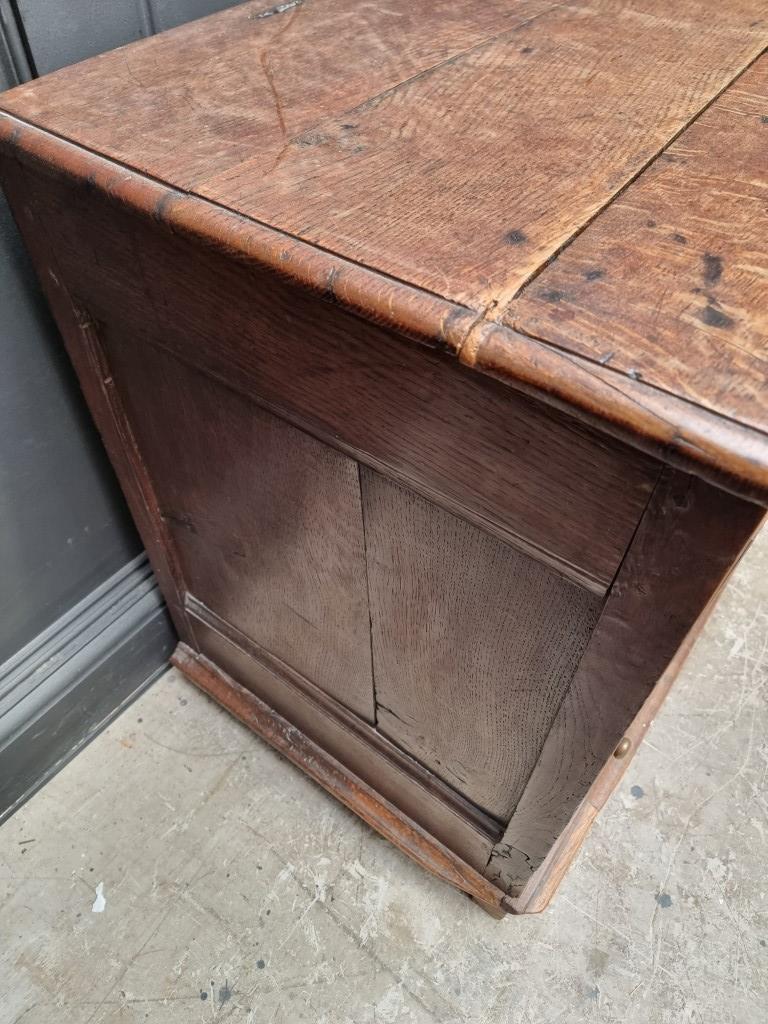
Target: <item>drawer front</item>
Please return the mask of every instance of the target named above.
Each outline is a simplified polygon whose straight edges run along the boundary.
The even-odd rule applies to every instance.
[[[248,261],[173,234],[164,226],[138,217],[94,190],[47,180],[39,187],[29,182],[28,208],[56,238],[56,258],[68,287],[80,304],[128,345],[141,340],[166,350],[306,429],[319,438],[477,524],[598,593],[604,593],[615,574],[650,493],[658,469],[655,462],[498,383],[464,370],[440,353],[393,336]]]

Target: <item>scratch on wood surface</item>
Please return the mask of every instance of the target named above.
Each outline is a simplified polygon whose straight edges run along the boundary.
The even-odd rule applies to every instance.
[[[252,20],[259,20],[268,18],[302,6],[305,0],[287,0],[287,2],[281,3],[265,10],[259,12],[250,16]]]
[[[261,66],[274,103],[275,113],[284,143],[283,152],[289,140],[283,105],[277,88],[271,63],[269,50],[293,25],[304,0],[290,0],[253,16],[257,18],[264,18],[290,10],[293,12],[270,41],[269,46],[265,46],[259,53],[259,61]],[[282,154],[278,154],[278,162]]]

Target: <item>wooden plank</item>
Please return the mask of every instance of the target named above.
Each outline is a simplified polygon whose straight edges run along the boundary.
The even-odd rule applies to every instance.
[[[505,894],[464,861],[382,797],[310,739],[206,658],[180,643],[171,660],[188,678],[215,699],[315,781],[421,866],[454,887],[466,892],[483,905],[492,908],[504,908]]]
[[[529,393],[618,438],[748,499],[768,504],[768,434],[723,417],[598,364],[477,316],[471,311],[323,251],[189,195],[165,187],[0,113],[0,169],[8,190],[20,191],[12,184],[16,162],[24,165],[22,175],[41,174],[50,189],[53,181],[89,184],[90,188],[107,193],[113,203],[130,208],[140,218],[161,224],[192,244],[294,283],[300,290],[323,296],[353,314],[385,325],[401,337],[443,344],[467,366]],[[20,206],[17,213],[29,245],[33,245],[34,215]],[[444,495],[447,505],[458,507],[451,496]],[[404,480],[408,473],[390,466]],[[369,453],[366,460],[375,465],[375,457]]]
[[[184,189],[260,152],[268,162],[276,162],[288,139],[309,130],[324,117],[339,115],[358,103],[456,57],[496,33],[508,30],[552,6],[552,0],[484,0],[483,4],[468,0],[372,3],[361,4],[352,0],[290,0],[282,5],[255,0],[209,18],[194,22],[46,76],[32,87],[25,86],[5,95],[1,105],[62,135]]]
[[[365,521],[378,727],[446,782],[501,821],[506,821],[517,803],[600,613],[600,600],[467,523],[366,469],[361,476]]]
[[[511,893],[524,887],[561,834],[597,776],[707,604],[727,576],[764,517],[764,509],[722,493],[692,476],[665,469],[602,611],[601,616],[526,787],[503,836],[488,864],[487,875]]]
[[[465,364],[549,403],[605,430],[673,466],[696,475],[722,489],[764,505],[768,503],[768,435],[647,385],[644,381],[616,373],[606,367],[500,325],[482,323],[460,350],[459,358]]]
[[[248,254],[233,251],[228,242],[214,249],[191,237],[177,225],[132,215],[130,204],[143,194],[150,209],[179,209],[165,191],[87,155],[80,169],[84,176],[109,173],[108,195],[49,165],[26,173],[25,207],[30,218],[56,236],[60,278],[127,347],[141,340],[162,346],[237,390],[269,406],[329,443],[444,504],[601,594],[612,580],[658,471],[653,461],[582,428],[579,424],[503,387],[457,369],[440,353],[413,345],[286,280]],[[65,155],[53,139],[57,160]]]
[[[766,338],[768,334],[768,206],[768,57],[763,57],[696,121],[624,194],[527,288],[506,314],[505,323],[607,366],[616,376],[635,378],[727,417],[763,430],[768,426],[768,404]]]
[[[4,98],[3,108],[185,190],[191,190],[321,246],[479,310],[508,299],[533,272],[596,213],[764,47],[761,0],[698,1],[639,0],[633,4],[594,0],[563,4],[540,0],[411,4],[403,0],[361,7],[355,0],[332,0],[326,3],[297,2],[278,12],[259,1],[116,51],[15,90]]]
[[[123,332],[105,329],[105,346],[116,387],[123,396],[127,414],[152,481],[157,504],[180,565],[185,589],[254,640],[370,722],[374,720],[368,605],[362,519],[357,464],[156,348],[124,340]]]

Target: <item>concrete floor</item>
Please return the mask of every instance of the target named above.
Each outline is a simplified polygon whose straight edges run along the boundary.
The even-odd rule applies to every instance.
[[[655,727],[589,838],[549,911],[540,916],[494,922],[457,893],[430,878],[171,671],[0,830],[0,1021],[33,1024],[240,1022],[251,1024],[358,1024],[616,1022],[624,1024],[748,1024],[768,1021],[768,879],[766,873],[768,742],[768,531],[764,531],[738,570]]]

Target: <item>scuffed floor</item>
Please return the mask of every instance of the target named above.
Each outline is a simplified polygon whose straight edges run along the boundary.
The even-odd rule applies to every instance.
[[[463,898],[422,872],[171,671],[2,828],[0,836],[0,1021],[48,1024],[243,1022],[247,1024],[356,1024],[620,1022],[624,1024],[763,1024],[768,1018],[768,712],[768,531],[764,531],[738,570],[657,723],[589,838],[548,913],[496,923]]]

